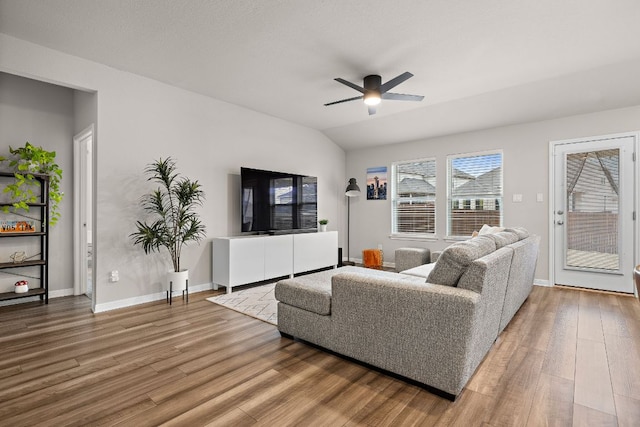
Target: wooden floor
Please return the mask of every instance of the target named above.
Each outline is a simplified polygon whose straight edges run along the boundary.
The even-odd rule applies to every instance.
[[[569,289],[534,287],[533,293],[497,341],[457,401],[452,403],[417,387],[300,343],[281,337],[274,326],[205,301],[213,292],[194,293],[188,306],[177,298],[172,307],[162,302],[93,315],[85,297],[53,298],[48,306],[32,303],[0,308],[0,426],[122,425],[139,427],[148,425],[299,426],[316,425],[339,426],[371,425],[504,426],[640,426],[640,303],[631,297]]]

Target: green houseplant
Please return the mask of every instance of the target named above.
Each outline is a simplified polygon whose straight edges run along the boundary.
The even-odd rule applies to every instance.
[[[142,207],[151,217],[149,221],[136,221],[136,231],[130,235],[135,245],[141,245],[147,255],[152,252],[160,252],[163,248],[168,251],[173,265],[173,273],[187,272],[186,276],[188,279],[188,270],[181,270],[180,260],[182,248],[190,242],[198,242],[206,236],[206,230],[200,219],[196,209],[204,200],[204,194],[198,181],[194,181],[181,176],[176,170],[176,164],[172,157],[160,159],[148,165],[145,169],[149,181],[159,184],[156,189],[142,198]],[[180,290],[186,283],[172,288],[172,290]]]
[[[14,182],[6,186],[3,191],[11,196],[14,212],[20,210],[29,211],[29,203],[38,202],[38,192],[33,190],[39,187],[39,182],[35,179],[34,174],[44,174],[49,176],[49,200],[50,204],[49,217],[49,223],[54,226],[60,218],[59,206],[63,198],[60,186],[63,171],[55,161],[56,151],[49,151],[26,142],[24,147],[15,148],[9,147],[9,156],[0,156],[0,162],[8,162],[8,169],[14,173]],[[2,209],[7,213],[10,207],[6,206]]]

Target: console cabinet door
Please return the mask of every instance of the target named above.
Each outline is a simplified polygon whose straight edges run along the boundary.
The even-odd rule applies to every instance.
[[[256,282],[264,280],[265,259],[264,244],[264,239],[258,238],[241,238],[231,240],[230,255],[230,285],[235,286],[243,284]]]
[[[265,245],[264,250],[265,261],[264,280],[291,275],[293,270],[293,235],[282,235],[280,236],[269,236],[264,238]]]
[[[328,232],[324,232],[293,235],[294,241],[294,273],[298,273],[337,265],[338,239],[338,235],[337,231],[332,231]]]
[[[215,284],[226,286],[235,286],[264,280],[265,263],[264,244],[264,239],[258,238],[217,238],[213,240],[213,280]]]

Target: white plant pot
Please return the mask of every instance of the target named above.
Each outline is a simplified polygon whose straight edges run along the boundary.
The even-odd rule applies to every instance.
[[[171,270],[167,272],[167,277],[166,282],[167,290],[176,291],[181,291],[186,290],[187,285],[187,281],[189,277],[189,270],[184,270],[177,272]]]
[[[326,232],[327,230],[327,224],[320,224],[320,231],[322,232]]]
[[[29,289],[27,284],[23,284],[25,285],[17,285],[14,287],[15,293],[24,293],[28,292]]]

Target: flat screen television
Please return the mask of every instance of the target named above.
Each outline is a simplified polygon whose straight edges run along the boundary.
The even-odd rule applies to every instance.
[[[309,232],[317,230],[317,177],[241,167],[242,232],[265,233]]]

